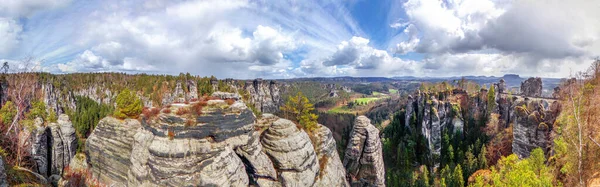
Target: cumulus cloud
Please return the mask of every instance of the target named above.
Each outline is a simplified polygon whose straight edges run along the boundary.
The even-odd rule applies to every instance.
[[[418,53],[425,54],[424,65],[424,71],[434,71],[440,69],[448,71],[457,68],[461,71],[476,74],[492,75],[502,72],[531,74],[532,72],[556,76],[560,72],[565,76],[569,74],[563,71],[569,67],[581,66],[600,52],[600,26],[600,14],[597,10],[597,2],[581,0],[571,1],[528,1],[524,0],[506,1],[478,0],[448,1],[434,0],[409,0],[402,5],[408,17],[402,35],[406,36],[405,40],[395,45],[393,52],[399,54]]]
[[[5,54],[6,54],[12,51],[15,46],[19,44],[19,36],[22,31],[22,26],[18,24],[15,20],[11,19],[5,18],[0,17],[0,55]]]

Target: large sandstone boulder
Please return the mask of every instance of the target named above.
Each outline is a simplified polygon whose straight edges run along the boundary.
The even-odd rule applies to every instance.
[[[532,77],[528,79],[521,83],[521,91],[522,95],[529,97],[541,97],[542,93],[542,82],[541,78],[537,77],[535,78]]]
[[[125,186],[127,183],[127,173],[131,164],[130,159],[134,136],[141,127],[141,123],[139,121],[131,119],[121,120],[111,117],[106,117],[100,121],[95,129],[86,141],[86,153],[89,158],[89,165],[91,165],[91,172],[99,181],[106,184],[110,184],[114,186]]]
[[[383,160],[381,141],[379,135],[379,131],[375,126],[371,124],[369,119],[363,115],[356,118],[354,126],[351,133],[349,142],[346,151],[343,163],[347,171],[347,174],[350,179],[350,183],[353,185],[357,184],[371,186],[385,186],[385,170]]]
[[[316,153],[307,133],[302,130],[297,128],[293,122],[286,119],[279,119],[272,124],[262,137],[262,143],[266,152],[272,159],[276,169],[278,170],[278,175],[283,186],[313,186],[319,173],[319,167]]]
[[[58,123],[52,123],[48,125],[50,132],[51,136],[50,140],[51,148],[51,162],[50,175],[62,175],[64,168],[68,166],[70,161],[74,156],[76,152],[77,148],[77,142],[74,128],[67,115],[61,114],[58,119]]]

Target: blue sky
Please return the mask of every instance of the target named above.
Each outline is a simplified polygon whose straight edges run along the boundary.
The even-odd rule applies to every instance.
[[[473,75],[498,76],[509,73],[516,73],[525,76],[565,77],[587,68],[594,58],[600,55],[600,12],[600,1],[576,0],[572,1],[490,0],[297,0],[260,1],[246,0],[190,0],[182,1],[160,0],[105,0],[0,0],[0,61],[8,61],[15,71],[24,70],[23,59],[30,59],[35,71],[46,71],[54,73],[99,72],[113,71],[135,73],[139,72],[176,74],[186,72],[201,75],[215,75],[220,78],[282,78],[324,76],[450,76]]]

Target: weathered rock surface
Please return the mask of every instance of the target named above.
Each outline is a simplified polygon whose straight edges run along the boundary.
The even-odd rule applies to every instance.
[[[317,156],[307,133],[302,130],[298,129],[294,123],[285,119],[279,119],[272,124],[263,136],[262,141],[265,151],[273,160],[275,167],[278,171],[278,175],[283,186],[312,186],[315,184],[315,180],[319,173],[319,168]]]
[[[316,143],[314,141],[315,149],[320,166],[324,166],[320,170],[320,172],[315,186],[321,186],[325,187],[330,186],[349,186],[346,176],[345,169],[341,161],[336,149],[336,143],[333,137],[333,135],[330,129],[324,126],[319,124],[319,128],[314,131]]]
[[[274,81],[265,81],[261,79],[256,79],[250,82],[250,81],[246,82],[244,89],[249,93],[251,97],[248,102],[252,103],[259,110],[264,113],[273,113],[279,111],[279,107],[282,102],[282,98],[281,98],[278,84]]]
[[[50,141],[51,147],[51,164],[50,175],[54,174],[61,175],[65,167],[69,165],[70,160],[72,159],[76,152],[77,148],[77,142],[74,128],[67,115],[63,114],[59,116],[58,123],[52,123],[48,125],[51,135]]]
[[[0,187],[8,187],[7,175],[6,174],[4,161],[1,155],[0,157]]]
[[[534,78],[532,77],[522,82],[521,87],[521,91],[522,95],[530,97],[541,97],[542,93],[542,82],[541,78],[538,77]]]
[[[248,185],[249,181],[244,164],[233,150],[248,143],[252,133],[255,116],[246,108],[241,109],[233,105],[226,107],[224,102],[208,102],[216,105],[204,107],[202,116],[197,117],[195,124],[185,126],[186,119],[172,114],[161,114],[156,121],[147,121],[142,129],[135,134],[133,149],[130,160],[132,164],[128,178],[129,186],[184,186],[192,184],[203,186],[241,186]],[[174,106],[179,109],[186,105]]]
[[[48,141],[48,133],[47,129],[43,125],[43,120],[40,118],[36,118],[34,124],[34,128],[31,137],[32,138],[31,155],[35,163],[33,170],[38,173],[45,177],[47,177],[50,173],[48,165],[49,157],[48,150],[49,146]]]
[[[369,119],[363,115],[356,118],[354,126],[351,133],[350,138],[345,154],[343,163],[347,171],[347,174],[352,185],[359,184],[359,185],[376,186],[385,186],[385,169],[384,167],[381,141],[379,135],[379,131],[375,126],[371,124]]]
[[[542,148],[546,152],[549,150],[552,142],[550,135],[555,121],[560,111],[560,107],[557,101],[550,105],[543,100],[540,101],[533,101],[528,103],[524,101],[517,104],[514,111],[513,134],[513,141],[512,145],[513,153],[517,154],[521,158],[527,158],[532,150],[538,147]]]
[[[86,153],[89,158],[89,163],[92,167],[91,172],[101,183],[112,184],[118,186],[125,186],[127,183],[127,173],[131,164],[130,158],[133,142],[133,138],[137,130],[141,128],[141,125],[139,121],[131,119],[124,120],[120,120],[110,117],[108,117],[101,120],[95,129],[86,141]]]
[[[164,110],[157,117],[143,118],[141,125],[135,120],[122,121],[111,118],[102,119],[86,143],[90,169],[100,182],[110,186],[245,186],[251,185],[260,186],[348,186],[344,169],[336,149],[336,145],[330,130],[321,125],[315,132],[314,147],[309,135],[289,120],[282,119],[270,114],[265,114],[259,119],[239,100],[230,105],[222,100],[209,100],[202,110],[202,115],[192,114],[175,115],[178,110],[184,110],[194,104],[173,104],[168,113]],[[237,98],[218,93],[212,96],[227,99]],[[319,159],[324,162],[320,169]]]

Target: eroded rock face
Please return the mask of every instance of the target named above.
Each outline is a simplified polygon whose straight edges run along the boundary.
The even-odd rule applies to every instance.
[[[203,115],[198,117],[193,124],[187,126],[183,125],[188,119],[173,114],[161,114],[157,120],[145,121],[144,128],[139,130],[134,136],[133,150],[130,158],[131,166],[128,181],[129,186],[184,186],[192,184],[202,186],[241,186],[248,185],[249,181],[244,164],[233,150],[248,143],[252,134],[254,119],[254,115],[247,109],[235,104],[225,108],[226,102],[209,102],[216,106],[209,105],[203,109]],[[172,108],[178,110],[187,106],[183,105],[177,105]]]
[[[319,168],[317,156],[307,133],[302,130],[298,129],[294,123],[285,119],[278,119],[268,129],[263,136],[262,141],[265,151],[272,159],[278,174],[279,179],[284,186],[313,186],[315,182],[315,179],[319,173]]]
[[[347,171],[347,174],[352,185],[359,184],[359,185],[376,186],[385,186],[385,170],[383,160],[381,141],[379,135],[379,131],[375,126],[371,124],[369,119],[363,115],[356,118],[356,119],[345,154],[343,163]]]
[[[186,114],[176,115],[178,110],[184,109],[196,103],[186,104],[172,104],[169,113],[165,109],[156,117],[148,118],[144,117],[141,124],[134,120],[121,121],[111,118],[102,119],[86,143],[90,169],[101,182],[110,186],[261,186],[348,186],[344,168],[335,149],[336,145],[330,130],[320,124],[312,138],[303,130],[290,121],[266,113],[259,119],[240,101],[229,104],[222,99],[208,100],[202,110],[202,114]],[[212,97],[235,100],[236,96],[218,93]],[[319,160],[324,160],[323,165],[319,165]]]
[[[315,143],[314,141],[315,149],[320,166],[323,166],[320,170],[315,186],[321,186],[325,187],[330,186],[349,186],[346,176],[345,169],[341,161],[336,149],[336,143],[333,137],[333,135],[330,129],[324,126],[319,124],[319,128],[314,132],[316,141]]]
[[[281,104],[282,100],[281,98],[278,84],[274,81],[265,81],[261,79],[256,79],[251,82],[247,82],[244,89],[249,93],[251,97],[248,102],[253,103],[255,107],[259,110],[264,113],[273,113],[279,111],[279,107]]]
[[[62,175],[64,168],[69,165],[70,160],[74,157],[77,149],[77,142],[74,128],[67,115],[61,114],[58,119],[58,123],[52,123],[48,125],[50,132],[51,136],[50,140],[51,147],[51,164],[50,175]]]
[[[6,176],[5,167],[4,161],[1,155],[0,158],[0,187],[8,187],[7,174]]]
[[[549,149],[552,142],[550,135],[556,118],[560,112],[560,107],[557,101],[550,105],[543,100],[539,101],[533,101],[528,103],[524,101],[517,104],[514,111],[513,134],[513,141],[512,145],[513,153],[517,154],[521,158],[525,158],[529,157],[531,151],[536,148],[541,147],[546,153]]]
[[[522,95],[530,97],[541,97],[542,93],[542,82],[541,78],[538,77],[534,78],[532,77],[522,82],[521,87],[521,91]]]
[[[32,138],[31,155],[35,163],[34,171],[42,175],[42,176],[47,177],[50,173],[48,165],[49,158],[48,151],[48,135],[46,127],[43,126],[43,120],[40,118],[36,118],[34,124],[34,129],[31,138]]]
[[[127,183],[127,172],[131,163],[130,158],[133,142],[133,136],[141,126],[140,122],[132,119],[120,120],[110,117],[106,117],[100,121],[95,129],[86,141],[86,154],[89,158],[92,173],[101,183],[112,184],[118,186],[125,186]]]

